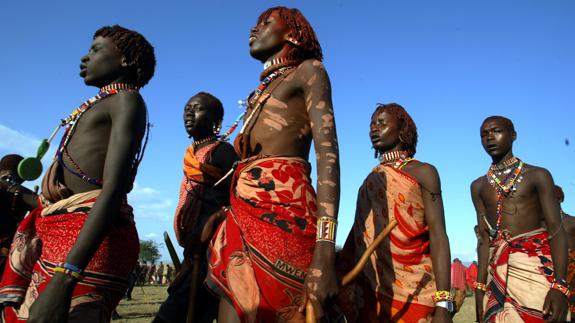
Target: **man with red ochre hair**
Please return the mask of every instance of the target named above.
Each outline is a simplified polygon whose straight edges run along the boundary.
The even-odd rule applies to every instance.
[[[235,146],[242,159],[236,167],[232,182],[231,203],[227,216],[212,241],[208,284],[221,298],[218,322],[302,322],[306,301],[311,301],[317,318],[323,318],[326,302],[337,294],[338,286],[334,265],[335,257],[335,234],[339,202],[339,153],[331,99],[330,81],[322,62],[321,48],[309,23],[297,9],[278,7],[264,11],[249,36],[250,55],[264,64],[260,86],[250,95],[242,129],[236,139]],[[317,161],[317,198],[311,183],[308,159],[313,138]]]

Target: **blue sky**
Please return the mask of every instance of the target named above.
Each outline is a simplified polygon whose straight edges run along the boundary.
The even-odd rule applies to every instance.
[[[448,234],[453,256],[468,261],[475,257],[475,238],[472,231],[476,216],[469,195],[470,182],[487,171],[490,161],[480,144],[479,127],[485,117],[495,114],[505,115],[514,121],[518,134],[514,152],[526,162],[548,168],[566,193],[565,212],[575,214],[575,182],[571,166],[575,160],[574,145],[565,145],[565,140],[574,141],[575,63],[575,1],[228,1],[158,1],[100,1],[94,5],[77,1],[12,1],[4,3],[0,12],[0,33],[2,41],[0,56],[0,155],[15,152],[31,156],[40,139],[48,136],[59,120],[84,100],[96,93],[97,89],[85,86],[78,75],[80,58],[88,50],[94,31],[103,25],[118,24],[142,32],[155,47],[158,62],[155,78],[141,91],[147,103],[153,128],[147,152],[139,171],[136,188],[130,196],[141,238],[160,240],[165,229],[173,236],[172,223],[182,172],[183,153],[189,143],[182,124],[183,106],[189,97],[199,91],[211,92],[222,100],[226,111],[224,130],[241,113],[236,103],[257,86],[262,66],[248,55],[248,35],[259,14],[268,7],[278,5],[299,8],[313,25],[324,51],[325,63],[332,81],[333,99],[340,145],[342,175],[338,243],[343,244],[353,220],[356,194],[364,178],[376,164],[368,135],[369,120],[376,103],[397,102],[404,106],[415,120],[419,131],[418,158],[436,166],[441,176]]]

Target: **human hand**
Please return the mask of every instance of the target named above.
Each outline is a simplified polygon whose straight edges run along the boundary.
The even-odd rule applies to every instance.
[[[75,286],[75,282],[73,278],[62,273],[55,273],[52,279],[45,289],[34,302],[30,308],[29,314],[28,323],[54,323],[67,322],[69,310],[70,309],[71,297]]]
[[[563,293],[556,289],[551,288],[546,296],[543,307],[543,316],[546,322],[564,322],[566,317],[567,311],[569,307],[567,297]]]
[[[299,311],[304,312],[308,300],[313,307],[316,319],[320,319],[325,316],[324,307],[336,298],[339,288],[339,283],[337,279],[334,262],[335,256],[335,246],[330,242],[321,241],[316,243],[316,246],[311,264],[308,270],[304,284],[302,301],[300,305]]]

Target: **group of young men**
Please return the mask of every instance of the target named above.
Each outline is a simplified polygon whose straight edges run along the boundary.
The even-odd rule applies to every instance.
[[[378,105],[370,120],[369,134],[379,162],[359,189],[354,224],[342,251],[336,254],[335,243],[340,190],[339,152],[329,78],[322,63],[323,53],[311,25],[297,9],[274,7],[261,14],[249,35],[250,55],[264,64],[259,86],[250,94],[242,125],[232,145],[226,141],[240,123],[220,135],[224,111],[221,102],[211,94],[199,91],[184,105],[184,128],[193,140],[183,157],[183,176],[174,224],[177,241],[184,249],[184,261],[154,321],[235,322],[303,322],[307,315],[315,319],[346,318],[347,322],[450,322],[455,309],[450,283],[450,248],[446,232],[439,174],[433,165],[414,159],[418,135],[414,120],[398,103]],[[88,54],[81,59],[81,76],[87,85],[99,87],[99,94],[85,102],[62,121],[65,132],[53,163],[44,176],[41,193],[30,201],[28,216],[16,215],[18,224],[9,253],[4,246],[6,265],[0,285],[1,321],[58,322],[107,322],[127,288],[127,278],[137,262],[138,239],[127,198],[144,151],[147,122],[146,106],[138,91],[154,76],[155,51],[141,34],[116,25],[97,30]],[[511,120],[496,116],[487,118],[480,127],[481,142],[493,161],[487,174],[474,181],[470,189],[477,213],[479,269],[475,289],[481,322],[561,322],[568,319],[567,240],[552,177],[545,169],[530,165],[513,156],[512,147],[516,134]],[[351,283],[342,286],[341,280],[376,240],[378,233],[391,224],[389,236],[371,253],[367,253],[368,263]],[[317,193],[312,186],[308,159],[312,140],[317,158]],[[19,201],[35,194],[14,194],[20,183],[3,181],[2,190]]]

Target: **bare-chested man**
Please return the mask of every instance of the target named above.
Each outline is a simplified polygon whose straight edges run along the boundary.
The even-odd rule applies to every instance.
[[[80,74],[85,84],[99,88],[98,95],[87,101],[62,122],[67,127],[53,163],[44,177],[40,199],[43,204],[23,220],[18,229],[10,256],[10,266],[6,268],[0,288],[0,299],[4,304],[17,306],[5,308],[3,314],[6,321],[26,320],[30,322],[96,322],[109,321],[112,312],[126,291],[128,276],[136,264],[140,247],[131,208],[127,203],[126,195],[131,189],[142,152],[142,140],[145,134],[147,118],[146,106],[138,90],[152,78],[155,66],[154,49],[141,34],[118,26],[109,26],[96,30],[91,47],[80,63]]]
[[[210,247],[211,255],[208,285],[222,297],[218,322],[302,322],[306,301],[311,300],[317,317],[323,317],[325,303],[337,293],[337,281],[334,268],[336,219],[339,201],[339,157],[329,78],[321,61],[322,53],[314,31],[303,15],[296,9],[279,7],[267,10],[259,18],[249,35],[250,55],[265,64],[260,86],[250,96],[242,130],[236,139],[236,149],[243,160],[236,167],[232,184],[231,206],[226,219],[219,228]],[[310,181],[308,158],[312,138],[315,146],[318,174],[317,199]]]
[[[553,192],[554,186],[552,176],[546,169],[527,164],[513,156],[512,147],[517,135],[510,119],[499,116],[492,116],[485,119],[481,126],[480,131],[482,145],[493,161],[486,175],[478,178],[471,184],[471,195],[477,214],[480,236],[478,247],[479,269],[476,285],[476,305],[481,308],[480,313],[483,322],[544,322],[564,322],[568,310],[566,273],[567,255],[567,241],[565,232],[561,224],[560,209]]]

